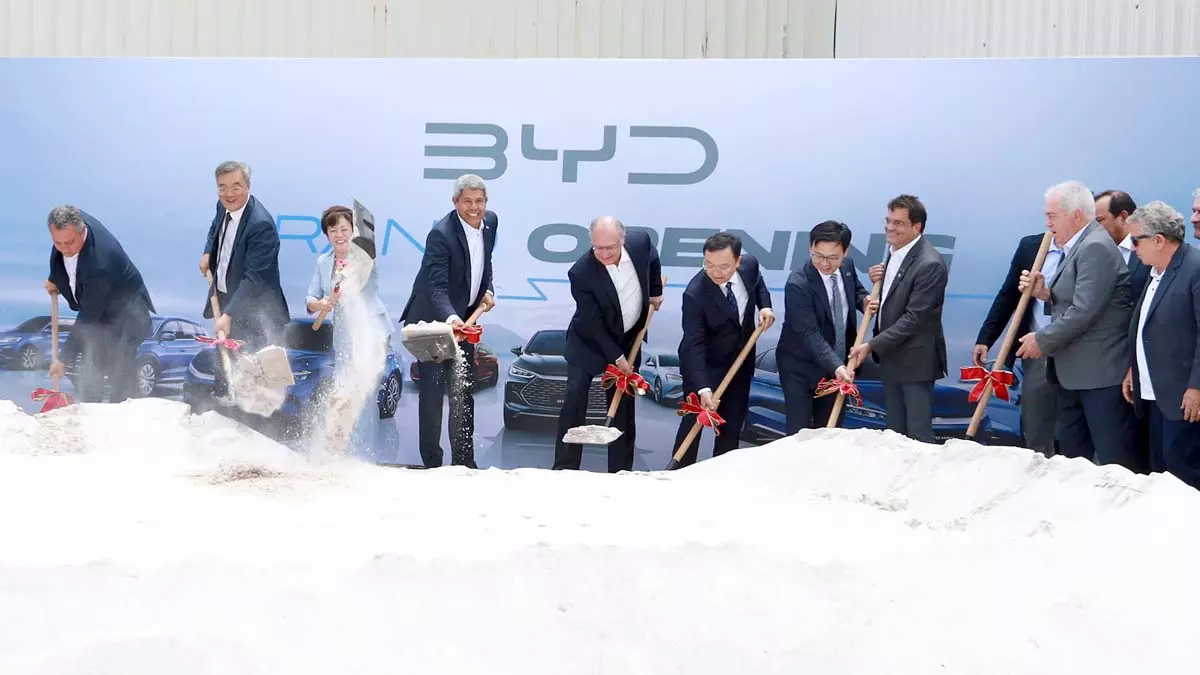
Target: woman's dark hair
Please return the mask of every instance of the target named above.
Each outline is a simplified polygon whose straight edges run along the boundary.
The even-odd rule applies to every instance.
[[[341,217],[345,217],[350,224],[353,225],[353,214],[350,208],[340,205],[336,205],[326,208],[322,214],[320,222],[323,233],[328,236],[329,229],[335,225]]]

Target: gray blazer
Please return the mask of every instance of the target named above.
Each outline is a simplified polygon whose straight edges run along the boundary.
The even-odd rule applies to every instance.
[[[922,236],[904,258],[894,280],[889,295],[885,298],[876,321],[876,335],[868,341],[881,366],[881,379],[890,382],[934,382],[947,373],[947,355],[942,323],[942,314],[948,279],[948,269],[941,254]]]
[[[1084,229],[1061,263],[1055,278],[1049,281],[1052,323],[1036,334],[1037,344],[1046,355],[1053,358],[1058,383],[1068,390],[1086,390],[1120,385],[1127,371],[1129,348],[1129,324],[1132,311],[1132,294],[1129,282],[1129,270],[1111,236],[1093,220]]]
[[[1146,360],[1157,406],[1165,418],[1174,421],[1182,420],[1181,404],[1186,388],[1200,388],[1200,332],[1197,327],[1200,317],[1200,252],[1183,243],[1166,268],[1151,303],[1142,333]],[[1137,362],[1135,348],[1130,348],[1128,365],[1133,371],[1134,399],[1137,413],[1142,417],[1145,413],[1141,398],[1140,373]],[[1135,346],[1146,289],[1143,289],[1129,326],[1129,344]]]

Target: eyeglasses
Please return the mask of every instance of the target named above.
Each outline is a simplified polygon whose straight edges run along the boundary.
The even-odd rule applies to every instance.
[[[724,274],[729,273],[736,268],[736,265],[730,264],[713,265],[706,262],[703,262],[703,268],[707,271],[715,271]]]
[[[810,252],[811,259],[815,262],[826,262],[831,264],[838,265],[844,260],[844,254],[840,255],[826,255],[814,252]]]
[[[1152,234],[1143,234],[1141,235],[1131,236],[1131,244],[1135,249],[1138,245],[1139,241],[1147,239],[1152,239],[1158,235]]]
[[[622,244],[618,243],[613,245],[603,246],[597,246],[593,245],[592,248],[593,251],[598,253],[607,252],[614,252],[618,251],[622,248]]]

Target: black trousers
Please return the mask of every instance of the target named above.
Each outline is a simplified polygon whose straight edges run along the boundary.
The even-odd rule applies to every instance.
[[[928,443],[936,443],[932,423],[934,382],[891,382],[883,380],[883,387],[887,428],[915,440]]]
[[[74,380],[77,399],[82,402],[104,402],[107,387],[109,403],[121,403],[135,394],[137,384],[136,365],[136,353],[145,336],[138,336],[101,326],[76,326],[75,330],[82,334],[81,358]]]
[[[474,394],[476,373],[475,364],[475,346],[463,341],[461,346],[466,367],[461,387],[453,386],[456,365],[453,361],[440,363],[418,362],[418,376],[419,449],[425,468],[435,468],[443,465],[443,450],[439,440],[442,429],[442,411],[444,399],[449,392],[449,422],[447,426],[447,435],[450,443],[452,464],[476,468],[474,449]]]
[[[553,469],[558,470],[566,469],[575,470],[580,469],[582,458],[582,444],[565,444],[562,439],[570,428],[585,424],[589,390],[596,373],[591,373],[581,368],[568,364],[567,388],[558,421]],[[632,471],[635,452],[636,428],[636,396],[631,396],[627,393],[622,398],[613,419],[613,426],[624,433],[608,445],[608,472]],[[606,402],[610,407],[617,388],[613,387],[606,390]]]
[[[1155,402],[1149,400],[1149,419],[1148,430],[1151,452],[1151,467],[1154,472],[1168,472],[1195,488],[1200,490],[1200,423],[1191,423],[1181,420],[1169,420],[1164,417]]]
[[[750,388],[754,365],[748,361],[739,371],[720,398],[717,412],[725,421],[716,430],[720,433],[714,437],[713,457],[717,457],[739,447],[748,407]],[[671,449],[672,454],[678,450],[698,420],[696,415],[681,416],[674,444]],[[697,460],[699,443],[705,427],[701,427],[701,432],[696,435],[686,449],[680,461],[679,468],[694,464]]]
[[[779,374],[784,396],[787,435],[793,435],[802,429],[824,428],[833,410],[837,394],[823,396],[817,399],[815,388],[797,374],[781,368]],[[838,425],[844,416],[844,410],[839,416]]]
[[[1058,399],[1057,432],[1061,454],[1068,457],[1085,457],[1098,465],[1119,464],[1134,471],[1138,470],[1139,463],[1136,450],[1137,436],[1133,409],[1123,398],[1120,385],[1088,390],[1070,390],[1059,386]]]

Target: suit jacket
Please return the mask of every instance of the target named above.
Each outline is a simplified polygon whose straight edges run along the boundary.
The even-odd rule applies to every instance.
[[[616,362],[620,356],[628,356],[627,349],[622,312],[616,289],[608,272],[590,250],[574,263],[568,272],[571,292],[577,306],[567,329],[565,356],[568,362],[593,375],[601,374],[607,365]],[[638,321],[633,328],[636,333],[644,323],[649,309],[649,298],[661,296],[663,292],[660,260],[658,252],[648,234],[642,231],[626,231],[625,250],[629,252],[642,292],[642,303]],[[631,365],[635,369],[641,365],[641,352]]]
[[[331,296],[334,287],[333,272],[335,259],[334,252],[331,250],[317,257],[316,267],[307,292],[307,299],[317,300]],[[378,317],[385,335],[390,335],[395,331],[386,307],[379,295],[377,267],[372,268],[360,293],[368,312]],[[339,308],[343,306],[339,303],[326,318],[334,318],[340,316]]]
[[[697,392],[706,388],[715,391],[756,327],[756,318],[759,309],[771,307],[771,295],[760,272],[759,262],[753,255],[743,252],[738,270],[749,296],[744,313],[740,316],[729,306],[724,289],[716,285],[702,269],[694,276],[683,293],[682,302],[682,321],[683,335],[678,350],[684,392]],[[756,350],[752,348],[740,372],[751,374]]]
[[[1020,276],[1023,271],[1032,269],[1045,234],[1034,234],[1023,237],[1020,241],[1010,263],[1009,271],[1000,288],[978,333],[976,344],[983,344],[990,348],[1004,335],[1013,314],[1016,310],[1022,295],[1019,286]],[[1016,339],[1018,340],[1031,331],[1033,315],[1039,304],[1031,300],[1024,314],[1020,319]],[[1014,342],[1014,348],[1010,350],[1004,367],[1011,370],[1015,361],[1017,348]]]
[[[1128,329],[1133,307],[1128,268],[1116,245],[1106,231],[1094,221],[1087,225],[1067,252],[1050,284],[1052,323],[1036,334],[1038,347],[1053,360],[1054,372],[1059,384],[1068,390],[1085,390],[1120,385],[1127,371],[1129,347]]]
[[[456,210],[452,210],[435,225],[426,238],[424,255],[415,279],[411,295],[400,317],[400,323],[443,322],[455,315],[465,322],[475,310],[487,291],[493,291],[492,256],[498,228],[498,217],[493,211],[486,211],[482,222],[484,251],[483,273],[477,296],[471,297],[471,262],[467,238]]]
[[[76,269],[76,290],[72,289],[62,254],[52,247],[49,265],[49,279],[57,288],[72,310],[77,312],[75,326],[65,342],[60,360],[66,363],[73,362],[86,340],[124,337],[140,341],[150,334],[150,315],[155,309],[140,272],[123,249],[117,238],[92,216],[83,212],[87,235],[78,257]]]
[[[1149,307],[1142,337],[1145,356],[1157,406],[1166,419],[1177,421],[1183,420],[1181,406],[1185,389],[1200,388],[1200,332],[1197,327],[1200,322],[1200,252],[1184,243],[1175,253],[1165,270]],[[1145,412],[1141,399],[1140,371],[1136,355],[1137,333],[1147,288],[1142,291],[1128,328],[1129,352],[1128,365],[1133,371],[1135,409],[1141,414]]]
[[[249,196],[237,228],[226,274],[226,298],[219,310],[230,315],[236,325],[274,325],[282,328],[290,319],[289,309],[281,286],[278,258],[280,242],[274,218],[254,196]],[[206,240],[206,251],[210,257],[210,269],[216,282],[218,264],[218,253],[222,245],[221,231],[227,209],[218,201],[215,214]],[[203,312],[204,318],[213,318],[211,306],[206,296]],[[209,285],[208,294],[214,293],[214,288]]]
[[[780,339],[777,345],[776,358],[780,373],[796,373],[804,382],[806,387],[814,389],[822,377],[832,377],[837,368],[845,364],[849,349],[857,338],[857,315],[854,310],[863,311],[868,293],[855,274],[853,261],[848,257],[844,261],[839,272],[845,297],[841,304],[848,309],[844,324],[839,326],[833,317],[824,279],[811,261],[789,275],[785,288],[785,308]],[[841,330],[845,336],[846,353],[835,353],[835,332]]]
[[[876,319],[876,334],[869,341],[873,354],[881,364],[881,379],[891,382],[933,382],[946,374],[947,358],[942,322],[942,315],[948,278],[948,270],[943,258],[926,237],[921,236],[909,251],[897,271],[888,295],[881,299],[882,305]]]
[[[1140,298],[1148,283],[1150,275],[1150,266],[1143,264],[1134,251],[1130,256],[1127,262],[1127,267],[1130,273],[1130,278],[1129,282],[1131,290],[1131,297],[1135,299]]]

